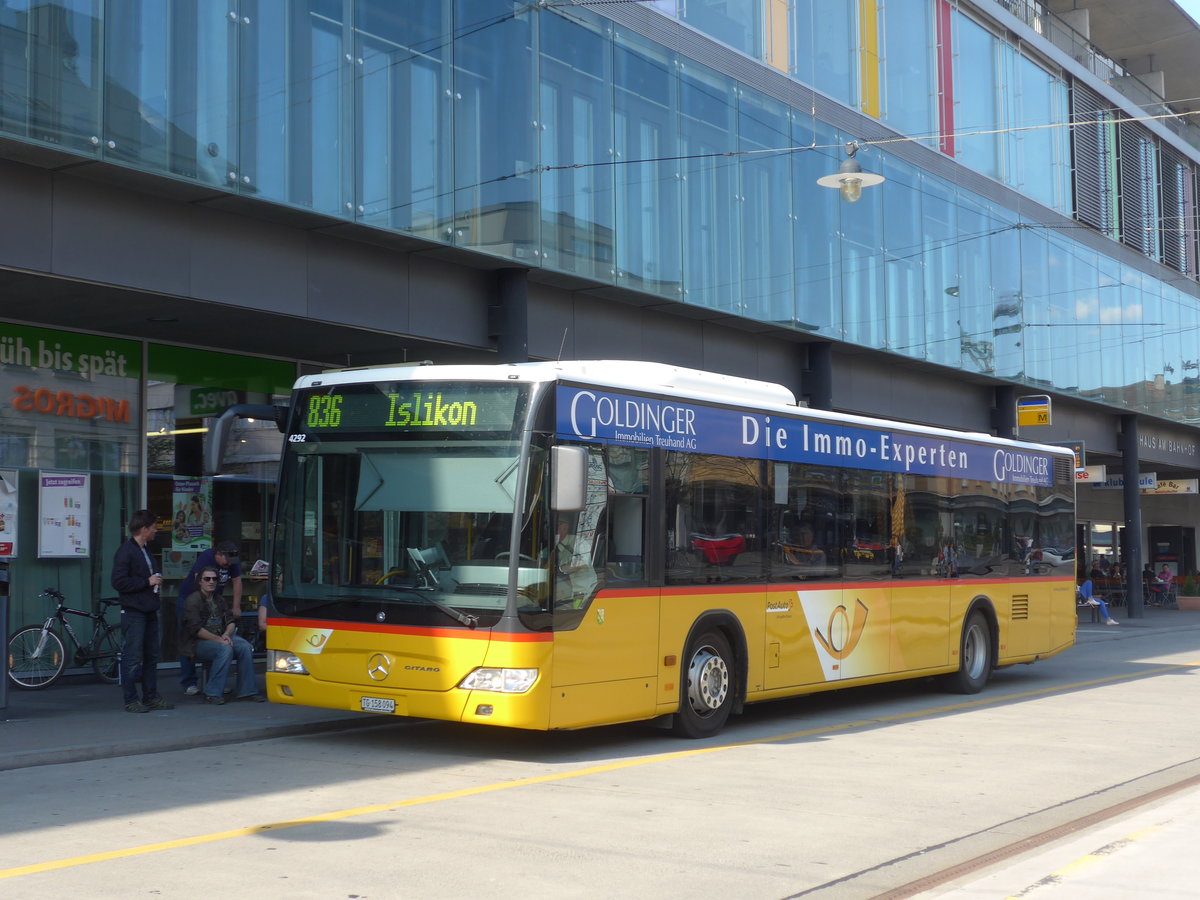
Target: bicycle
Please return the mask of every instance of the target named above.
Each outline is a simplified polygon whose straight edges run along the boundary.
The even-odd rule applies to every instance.
[[[105,682],[116,683],[119,679],[121,643],[118,629],[105,620],[106,608],[118,606],[118,600],[100,599],[101,612],[93,613],[68,607],[64,595],[52,588],[47,588],[38,598],[54,598],[58,607],[42,624],[23,627],[13,634],[8,645],[8,676],[18,688],[39,689],[52,685],[64,672],[67,660],[66,646],[60,632],[68,636],[75,647],[74,660],[79,667],[91,663],[96,675]],[[67,615],[83,617],[93,621],[91,640],[84,645],[68,620]],[[56,621],[59,626],[57,630],[53,627]]]

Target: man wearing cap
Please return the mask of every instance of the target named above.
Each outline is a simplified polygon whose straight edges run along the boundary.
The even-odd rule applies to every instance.
[[[221,541],[213,548],[203,551],[198,555],[187,576],[181,584],[176,603],[176,622],[182,625],[185,600],[198,589],[197,578],[201,570],[207,566],[216,568],[220,575],[216,587],[216,594],[222,597],[226,584],[232,584],[232,596],[229,607],[236,623],[241,614],[241,603],[243,587],[238,545],[231,541]],[[180,656],[180,683],[186,695],[196,695],[199,691],[195,662],[190,656]]]

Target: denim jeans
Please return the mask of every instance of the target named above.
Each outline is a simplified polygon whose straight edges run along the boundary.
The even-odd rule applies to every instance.
[[[120,678],[125,704],[138,701],[138,683],[142,683],[142,701],[148,702],[158,697],[157,686],[157,670],[160,654],[160,633],[158,611],[146,612],[124,608],[121,617],[124,638],[120,666]]]
[[[257,693],[255,672],[253,666],[253,649],[251,644],[240,636],[234,635],[232,646],[210,640],[198,639],[196,645],[196,660],[209,665],[209,675],[205,689],[205,695],[216,699],[222,696],[232,663],[237,660],[237,676],[235,696],[241,698]]]

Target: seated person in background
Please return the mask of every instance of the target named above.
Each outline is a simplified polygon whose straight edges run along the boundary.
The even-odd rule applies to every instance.
[[[790,564],[805,567],[823,567],[826,563],[825,552],[814,544],[815,534],[812,524],[807,522],[802,522],[797,527],[792,536],[792,541],[781,545],[784,561]]]
[[[1165,563],[1149,583],[1149,588],[1152,602],[1157,606],[1167,601],[1170,592],[1174,577],[1168,566]]]
[[[224,687],[235,658],[237,663],[237,681],[234,699],[263,702],[266,698],[257,692],[252,646],[236,633],[237,620],[216,588],[220,575],[215,565],[201,567],[196,581],[198,588],[185,600],[180,653],[209,666],[209,676],[204,692],[204,702],[216,705],[224,704]]]
[[[1091,579],[1088,578],[1081,582],[1077,589],[1077,595],[1086,605],[1098,607],[1101,616],[1105,621],[1105,625],[1120,625],[1117,621],[1111,617],[1106,604],[1103,599],[1093,594],[1093,585]]]

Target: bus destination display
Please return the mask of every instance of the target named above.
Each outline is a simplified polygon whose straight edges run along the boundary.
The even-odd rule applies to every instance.
[[[399,431],[462,432],[512,431],[519,393],[513,385],[427,383],[410,382],[398,384],[334,386],[310,390],[300,396],[293,432],[342,432],[353,433]]]

